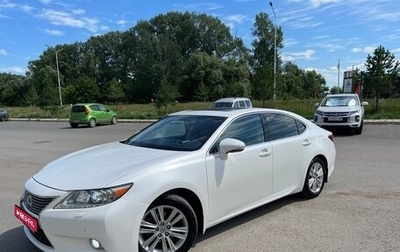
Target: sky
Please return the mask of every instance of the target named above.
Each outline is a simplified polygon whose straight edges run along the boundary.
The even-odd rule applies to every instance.
[[[396,59],[400,60],[400,1],[394,0],[273,0],[270,7],[270,1],[258,0],[132,0],[0,0],[0,73],[7,73],[24,75],[27,70],[28,62],[37,59],[50,46],[85,42],[91,37],[114,31],[125,31],[134,26],[141,20],[149,20],[160,14],[165,14],[172,11],[202,13],[218,18],[231,29],[232,36],[241,37],[249,49],[253,38],[251,33],[256,15],[262,12],[267,13],[277,26],[282,27],[284,39],[284,48],[278,52],[284,62],[291,61],[304,70],[314,70],[325,78],[329,87],[343,85],[343,72],[358,68],[364,71],[367,55],[373,55],[374,50],[380,45],[395,55]]]

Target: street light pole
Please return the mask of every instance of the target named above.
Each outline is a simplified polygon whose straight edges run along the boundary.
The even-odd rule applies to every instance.
[[[276,22],[276,14],[271,0],[269,3],[269,5],[270,5],[274,15],[274,67],[274,72],[273,89],[273,100],[276,100],[276,66],[277,62],[276,53],[277,55],[276,48],[277,39]]]
[[[57,75],[58,81],[59,96],[60,104],[61,108],[63,106],[62,99],[61,85],[60,78],[59,66],[58,59],[58,53],[64,49],[65,48],[58,49],[60,50],[55,50],[54,48],[47,45],[46,45],[47,47],[55,52],[56,62]]]

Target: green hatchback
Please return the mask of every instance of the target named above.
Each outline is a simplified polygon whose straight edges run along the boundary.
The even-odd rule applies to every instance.
[[[103,124],[107,123],[112,124],[116,124],[118,119],[117,113],[113,111],[106,106],[102,104],[96,103],[81,103],[79,104],[72,105],[69,121],[71,127],[76,128],[80,124],[85,124],[91,126],[89,127],[94,127],[99,124]]]

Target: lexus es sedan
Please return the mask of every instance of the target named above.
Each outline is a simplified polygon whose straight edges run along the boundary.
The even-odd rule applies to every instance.
[[[183,111],[172,114],[152,124],[125,140],[96,146],[69,154],[50,163],[27,181],[20,202],[14,206],[14,214],[24,225],[25,233],[32,243],[42,250],[62,252],[67,251],[135,251],[148,252],[152,251],[182,252],[187,251],[194,245],[197,233],[203,233],[211,227],[240,214],[288,195],[298,193],[308,198],[318,197],[334,169],[336,151],[331,132],[317,126],[308,120],[291,112],[271,109],[251,108],[241,109]]]

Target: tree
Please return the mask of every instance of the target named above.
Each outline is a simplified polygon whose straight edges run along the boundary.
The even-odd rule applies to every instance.
[[[276,49],[275,46],[275,25],[266,13],[261,13],[256,15],[255,22],[253,25],[252,34],[254,38],[252,42],[253,50],[253,57],[251,63],[250,61],[252,75],[253,97],[263,100],[263,105],[266,99],[270,99],[273,97],[274,89],[273,82],[274,84],[274,50],[278,50],[283,47],[283,35],[281,27],[276,28]],[[279,55],[277,53],[276,64],[277,70],[276,74],[279,75],[278,69],[281,63]]]
[[[337,94],[342,93],[342,89],[340,87],[336,86],[335,86],[331,88],[329,93],[332,94]]]
[[[295,63],[291,62],[288,62],[284,64],[283,69],[283,82],[281,86],[281,91],[283,98],[289,99],[305,97],[304,92],[302,88],[302,82],[304,75],[304,70],[300,69]]]
[[[397,60],[396,62],[394,54],[392,54],[381,45],[375,49],[373,55],[368,54],[366,63],[365,64],[366,68],[364,82],[365,87],[366,91],[372,94],[375,98],[375,105],[374,107],[377,111],[378,107],[379,101],[383,93],[390,93],[391,89],[394,88],[394,84],[399,75],[399,66],[400,64]]]
[[[202,82],[198,85],[198,87],[195,91],[194,95],[194,99],[204,102],[208,101],[209,91],[206,85]]]
[[[329,89],[326,85],[326,82],[322,75],[317,73],[315,70],[311,70],[313,71],[306,71],[304,75],[303,82],[303,88],[307,96],[305,97],[311,97],[314,99],[325,96],[325,95]]]
[[[117,104],[120,99],[124,97],[124,94],[123,89],[120,83],[116,79],[112,79],[114,80],[110,81],[108,86],[107,93],[107,98],[115,104]]]
[[[65,98],[66,103],[72,103],[70,104],[79,103],[97,102],[100,100],[101,94],[99,88],[99,87],[92,79],[85,76],[82,76],[72,83],[65,88],[63,93]]]
[[[25,104],[30,106],[35,107],[39,104],[40,98],[37,92],[35,85],[31,85],[28,89],[27,92],[24,97],[25,103]]]
[[[159,90],[155,95],[155,103],[156,107],[160,108],[163,107],[165,108],[165,113],[168,113],[168,107],[170,104],[174,104],[176,103],[178,98],[179,98],[179,93],[175,85],[174,87],[171,83],[170,84],[166,78],[163,78],[160,89]]]

